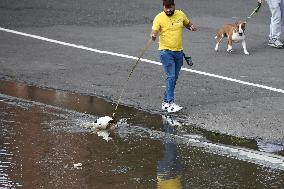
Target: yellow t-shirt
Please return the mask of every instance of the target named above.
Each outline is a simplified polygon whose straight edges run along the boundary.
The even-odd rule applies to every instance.
[[[174,14],[170,17],[166,15],[164,11],[163,11],[156,16],[153,22],[153,24],[152,29],[160,32],[159,39],[159,50],[167,49],[169,50],[176,51],[180,51],[183,49],[182,46],[182,30],[184,26],[190,22],[186,15],[180,10],[175,10]]]

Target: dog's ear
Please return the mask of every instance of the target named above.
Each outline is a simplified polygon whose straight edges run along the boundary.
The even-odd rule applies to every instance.
[[[108,122],[110,123],[117,123],[117,121],[115,117],[114,116],[110,117],[113,119]]]
[[[242,22],[241,27],[244,31],[245,30],[246,22]]]

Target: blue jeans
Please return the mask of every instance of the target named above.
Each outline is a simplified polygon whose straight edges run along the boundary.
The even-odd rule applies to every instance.
[[[166,75],[165,86],[164,98],[164,102],[170,102],[174,101],[174,91],[176,83],[178,79],[179,73],[183,64],[183,51],[175,51],[165,50],[161,50],[160,53],[160,60],[162,64]]]

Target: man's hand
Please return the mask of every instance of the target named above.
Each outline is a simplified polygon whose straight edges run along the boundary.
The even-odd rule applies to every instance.
[[[190,22],[186,25],[184,25],[186,28],[192,31],[197,31],[197,27],[196,27],[191,23]]]
[[[153,29],[150,35],[150,36],[153,42],[154,41],[155,41],[157,37],[158,31],[154,30]]]
[[[193,25],[191,25],[190,28],[191,31],[197,31],[197,27],[196,27]]]

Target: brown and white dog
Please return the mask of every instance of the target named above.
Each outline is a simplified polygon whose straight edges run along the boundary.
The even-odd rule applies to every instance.
[[[227,52],[232,52],[232,47],[233,43],[236,43],[241,42],[245,54],[248,55],[249,55],[249,53],[246,48],[245,35],[245,28],[246,22],[240,21],[241,22],[237,22],[234,24],[225,24],[220,28],[218,29],[217,34],[215,37],[216,40],[217,38],[217,43],[215,47],[215,51],[217,52],[219,47],[219,44],[225,36],[228,40],[227,41],[228,45]]]

